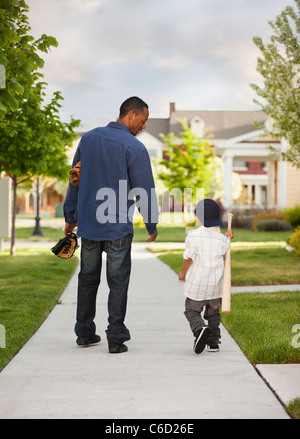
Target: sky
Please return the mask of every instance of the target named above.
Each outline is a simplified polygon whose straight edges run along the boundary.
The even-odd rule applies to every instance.
[[[253,36],[259,36],[267,43],[272,32],[269,23],[288,5],[296,6],[294,0],[27,0],[29,11],[30,34],[37,38],[43,34],[54,36],[60,45],[47,54],[42,54],[45,64],[42,71],[48,84],[46,101],[58,89],[64,98],[61,119],[67,123],[72,115],[82,121],[80,130],[85,131],[117,119],[121,103],[130,96],[138,96],[148,103],[151,117],[169,118],[169,102],[175,102],[177,110],[255,110],[260,108],[252,102],[256,95],[250,86],[251,82],[261,85],[262,79],[256,70],[257,60],[260,52],[253,42]]]

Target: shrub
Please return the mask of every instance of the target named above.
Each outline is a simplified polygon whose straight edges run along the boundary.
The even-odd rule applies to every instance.
[[[258,222],[257,221],[256,228],[260,231],[286,231],[293,230],[293,229],[290,225],[290,224],[283,220],[271,219],[266,219]]]
[[[197,223],[196,219],[192,219],[194,220],[191,220],[187,222],[186,223],[186,227],[194,227],[198,224]]]
[[[241,208],[233,207],[231,210],[234,216],[233,219],[233,224],[234,228],[236,228],[251,229],[252,223],[254,218],[256,214],[260,213],[265,212],[265,208],[261,208],[253,206],[249,207],[246,206],[245,208]]]
[[[296,228],[289,242],[289,245],[294,248],[295,248],[295,254],[298,256],[300,256],[300,226]]]
[[[286,209],[284,212],[293,228],[300,226],[300,206],[296,206],[296,207],[290,209]]]
[[[133,225],[138,227],[145,226],[144,222],[143,221],[143,217],[139,214],[135,214],[132,221]]]
[[[258,222],[266,220],[276,220],[283,221],[287,222],[288,220],[287,216],[283,213],[282,212],[278,212],[275,210],[267,212],[259,213],[256,215],[255,216],[252,222],[252,228],[254,231],[258,231],[257,224]]]

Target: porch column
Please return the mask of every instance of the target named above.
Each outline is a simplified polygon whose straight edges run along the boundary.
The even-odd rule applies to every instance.
[[[259,205],[260,207],[261,203],[261,188],[260,184],[256,184],[255,187],[255,205]]]
[[[268,184],[267,197],[267,201],[268,207],[269,207],[273,208],[277,203],[277,180],[276,182],[277,174],[277,161],[273,160],[269,162],[268,169]]]
[[[228,155],[224,155],[223,157],[224,165],[224,174],[223,178],[224,184],[223,192],[224,196],[224,206],[227,210],[228,209],[232,206],[232,179],[233,161],[233,157]]]
[[[277,174],[277,207],[280,209],[284,209],[286,206],[286,201],[287,179],[287,162],[280,157],[278,161]],[[285,138],[281,138],[281,150],[282,152],[286,152],[287,148],[287,143]]]
[[[250,205],[252,204],[252,185],[250,184],[248,184],[247,189],[247,204]]]

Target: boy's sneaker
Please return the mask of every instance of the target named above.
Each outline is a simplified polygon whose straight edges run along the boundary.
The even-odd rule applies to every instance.
[[[207,351],[212,352],[218,352],[220,351],[219,346],[220,345],[208,345],[207,347]]]
[[[210,329],[207,327],[203,327],[205,328],[202,328],[200,333],[196,339],[195,340],[193,349],[196,354],[200,354],[204,349],[207,343],[207,340],[210,333]]]

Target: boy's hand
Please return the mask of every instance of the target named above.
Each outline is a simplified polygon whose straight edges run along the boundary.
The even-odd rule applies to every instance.
[[[181,272],[180,272],[178,277],[179,279],[179,281],[184,282],[185,282],[185,274]]]
[[[189,268],[193,262],[194,261],[190,258],[183,260],[183,264],[181,272],[180,272],[178,277],[180,282],[185,282],[185,280],[186,274]]]
[[[231,239],[233,239],[234,235],[232,229],[229,229],[225,235],[226,236],[230,238]]]

